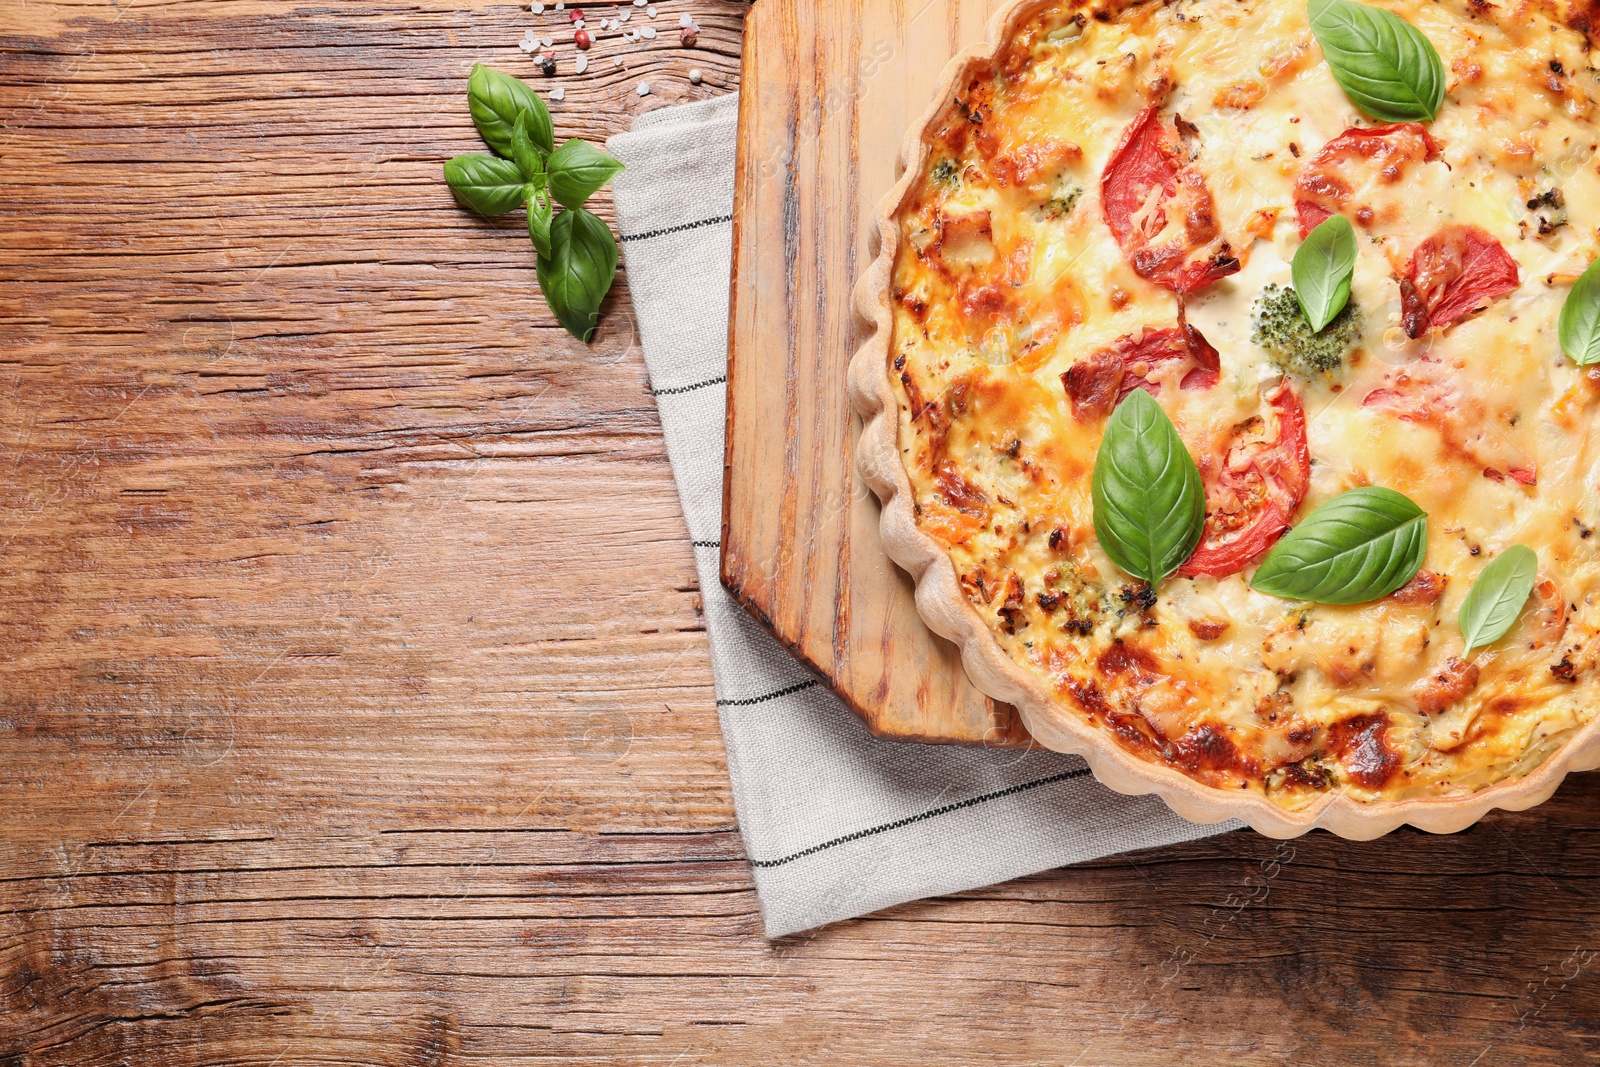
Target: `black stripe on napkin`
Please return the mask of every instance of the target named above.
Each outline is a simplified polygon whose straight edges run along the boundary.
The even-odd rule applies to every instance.
[[[717,700],[717,706],[752,706],[814,687],[819,684],[817,680],[811,679],[762,696],[752,698],[732,700]]]
[[[840,845],[900,828],[992,800],[1006,797],[1057,782],[1081,778],[1089,775],[1090,771],[1086,768],[1060,773],[936,808],[892,822],[832,839],[780,858],[769,860],[751,860],[752,867],[763,868],[777,867]]]
[[[730,214],[632,235],[628,234],[621,234],[621,240],[625,243],[642,241],[657,237],[730,222],[733,216]]]
[[[702,541],[692,541],[692,546],[697,548],[702,547],[720,547],[720,540],[704,540]]]
[[[727,382],[726,375],[704,381],[687,385],[660,389],[651,388],[653,396],[663,396],[680,394]]]

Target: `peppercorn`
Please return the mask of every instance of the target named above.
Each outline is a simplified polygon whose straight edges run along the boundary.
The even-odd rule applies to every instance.
[[[681,45],[686,48],[694,48],[697,44],[697,34],[693,29],[687,28],[681,29],[680,38]]]
[[[548,76],[554,76],[557,70],[555,56],[552,52],[546,51],[540,60],[540,70],[543,75]]]
[[[578,49],[583,50],[589,49],[592,43],[590,35],[585,29],[577,29],[574,35],[574,43]]]
[[[568,12],[570,21],[575,22],[581,21],[583,18],[583,14],[579,8],[573,7]]]

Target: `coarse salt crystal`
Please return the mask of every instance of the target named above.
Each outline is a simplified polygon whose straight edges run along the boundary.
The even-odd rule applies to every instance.
[[[632,12],[624,9],[619,14],[615,22],[620,23],[624,23],[631,19]]]
[[[545,5],[539,0],[533,0],[530,6],[530,9],[533,14],[542,14],[545,9]]]
[[[657,9],[652,5],[647,7],[647,13],[648,17],[653,18],[657,17]]]
[[[564,100],[565,91],[565,87],[558,87],[550,91],[549,98],[558,102]]]
[[[694,28],[694,23],[692,17],[687,13],[683,13],[680,17],[678,24],[681,28]]]
[[[575,30],[585,28],[585,20],[581,19],[574,20],[572,25]]]
[[[649,0],[633,0],[633,7],[645,7]]]
[[[641,37],[647,40],[654,39],[657,35],[655,27],[645,26],[639,32]]]
[[[703,79],[703,72],[698,68],[693,68],[687,73],[691,84],[698,85],[702,83]]]
[[[531,53],[534,49],[538,47],[538,41],[532,40],[526,38],[518,43],[518,47],[525,52]]]
[[[553,37],[547,36],[541,39],[542,45],[547,48],[553,47],[554,41]]]
[[[565,8],[564,0],[557,0],[552,10],[559,11],[563,11]]]
[[[624,62],[622,56],[616,56],[613,60],[614,65],[619,67],[623,66]]]
[[[641,82],[638,86],[637,91],[639,96],[642,97],[649,95],[650,91],[650,87],[648,83]]]
[[[589,61],[587,55],[581,53],[576,57],[575,64],[575,72],[579,74],[585,73],[588,67]]]

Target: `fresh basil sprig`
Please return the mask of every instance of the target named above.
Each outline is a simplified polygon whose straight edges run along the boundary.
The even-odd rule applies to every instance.
[[[1336,80],[1354,104],[1371,117],[1385,122],[1433,121],[1442,103],[1445,84],[1444,66],[1436,49],[1420,30],[1390,12],[1350,0],[1308,0],[1310,25]]]
[[[1519,616],[1534,586],[1538,564],[1536,552],[1526,545],[1516,544],[1504,550],[1483,569],[1459,608],[1458,626],[1466,642],[1466,652],[1491,644],[1503,637]]]
[[[1110,416],[1096,455],[1091,484],[1094,528],[1101,545],[1116,565],[1153,586],[1191,556],[1201,537],[1204,517],[1204,493],[1197,466],[1160,405],[1144,389],[1134,389]]]
[[[1357,257],[1356,237],[1350,221],[1343,214],[1334,214],[1311,231],[1295,252],[1291,266],[1293,289],[1314,334],[1322,331],[1347,304],[1350,294],[1352,276]]]
[[[1250,581],[1251,588],[1271,595],[1328,604],[1352,604],[1374,600],[1396,590],[1414,577],[1425,557],[1427,525],[1425,512],[1404,495],[1384,487],[1368,486],[1347,491],[1322,504],[1272,548]]]
[[[1595,260],[1579,277],[1566,297],[1558,318],[1558,337],[1563,350],[1579,367],[1600,363],[1600,260]]]
[[[599,309],[614,280],[618,258],[617,242],[604,222],[580,206],[624,167],[617,159],[576,138],[555,149],[552,121],[546,106],[525,82],[476,64],[468,82],[469,107],[477,129],[497,155],[471,153],[455,157],[444,165],[445,178],[458,202],[482,215],[496,216],[526,204],[529,237],[536,251],[536,275],[548,306],[567,330],[586,342],[595,332]],[[555,203],[569,209],[557,214]]]

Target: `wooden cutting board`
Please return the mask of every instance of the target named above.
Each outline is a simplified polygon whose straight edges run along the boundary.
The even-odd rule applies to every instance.
[[[1018,747],[1031,742],[1013,707],[987,699],[969,684],[954,647],[925,628],[914,607],[912,581],[885,556],[878,535],[878,503],[855,472],[853,449],[859,427],[846,396],[846,367],[863,334],[850,302],[855,278],[876,250],[868,245],[874,206],[896,180],[898,148],[907,125],[927,108],[948,58],[985,35],[996,0],[758,0],[746,20],[735,210],[722,569],[723,583],[771,632],[822,678],[882,737]]]

